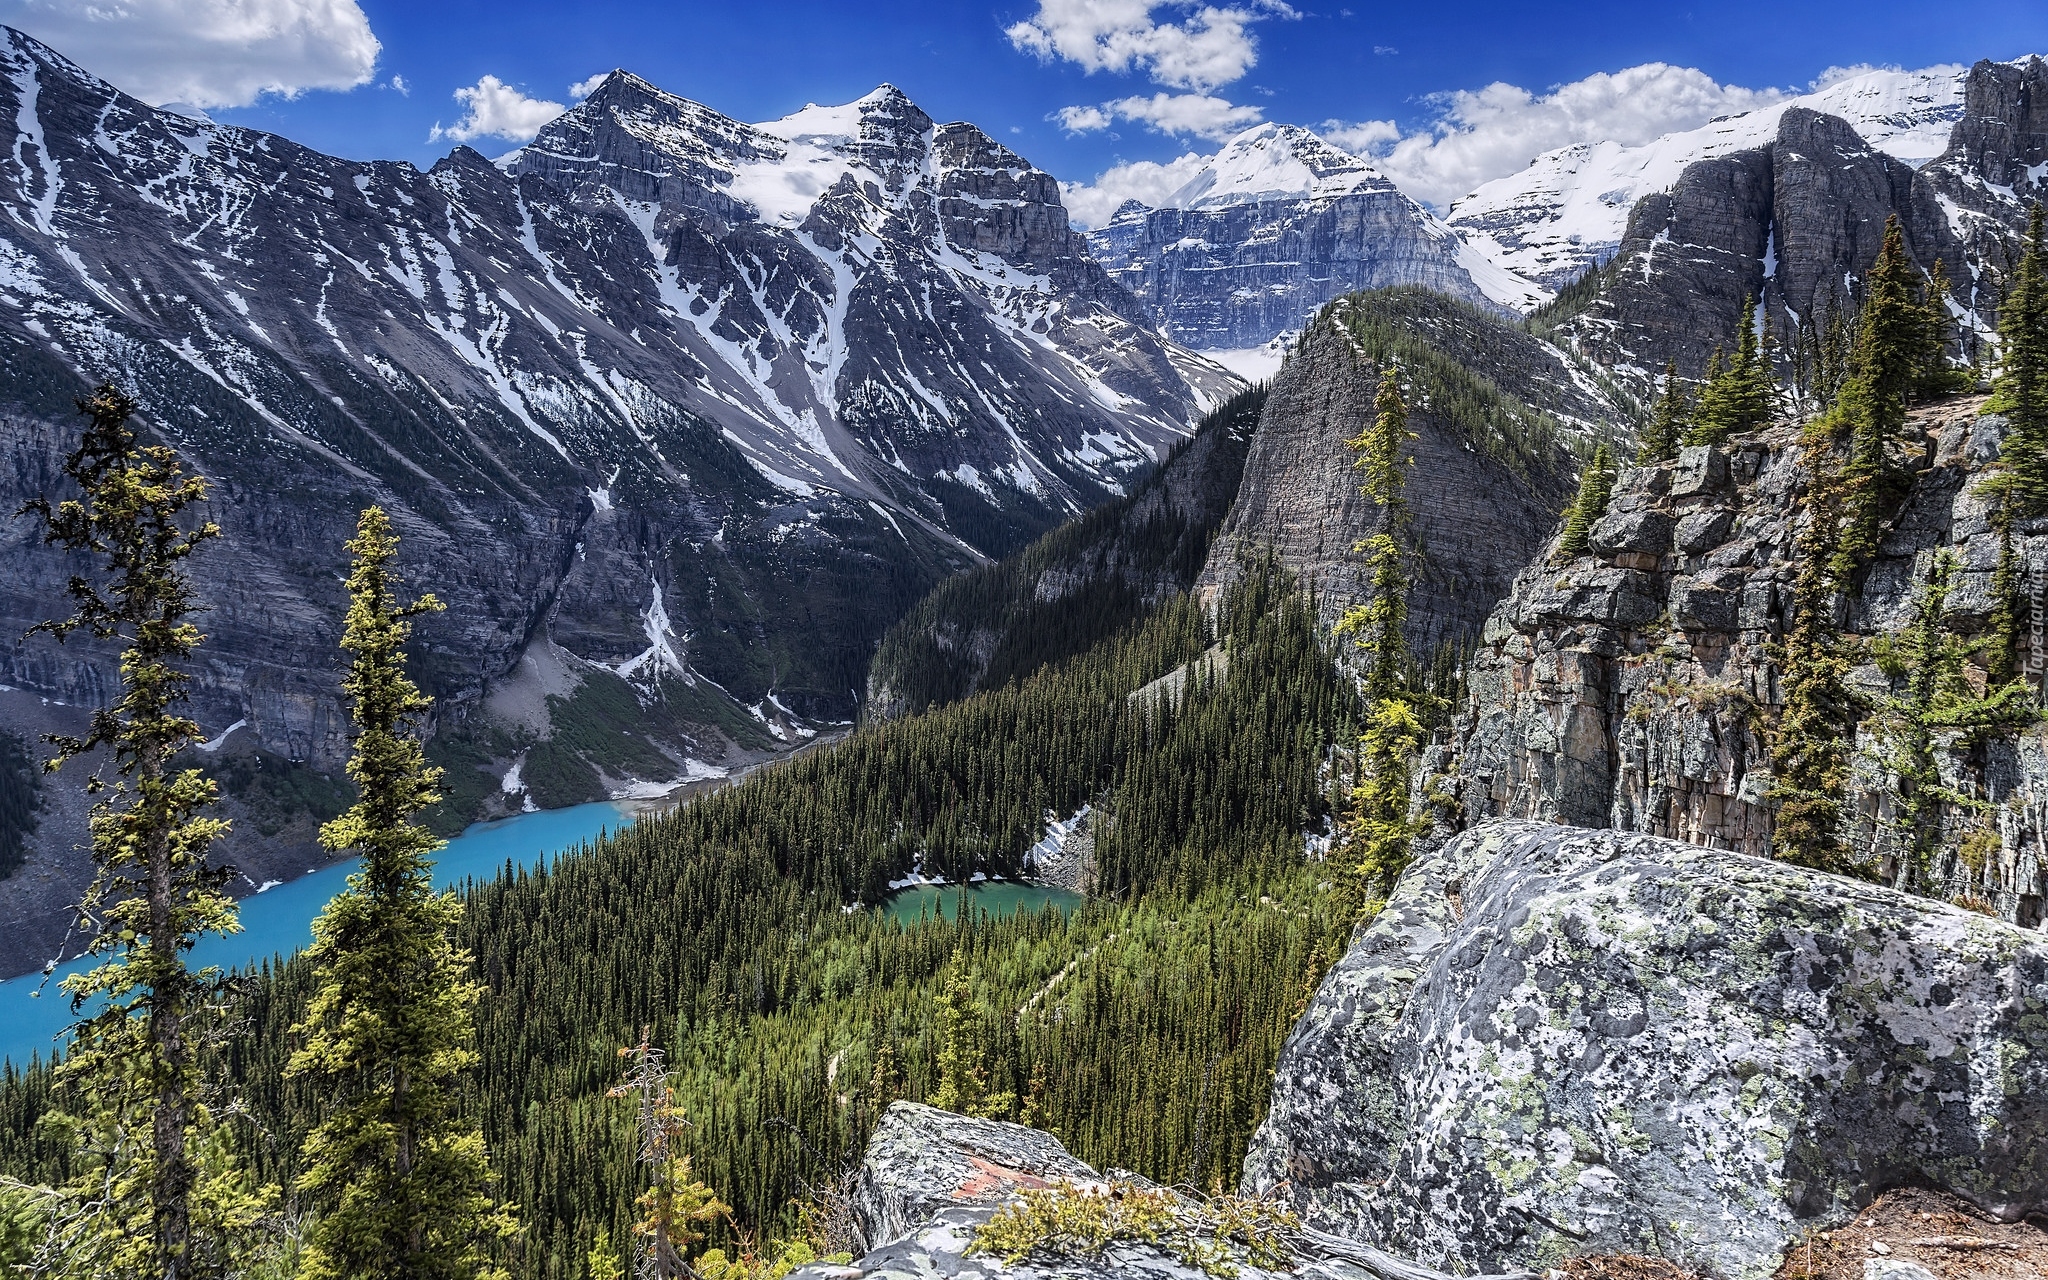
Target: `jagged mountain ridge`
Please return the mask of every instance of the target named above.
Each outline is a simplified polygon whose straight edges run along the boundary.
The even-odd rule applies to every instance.
[[[1157,209],[1129,202],[1089,238],[1094,254],[1144,303],[1164,334],[1196,349],[1228,351],[1256,348],[1300,330],[1320,306],[1345,293],[1381,287],[1416,284],[1495,310],[1529,309],[1547,297],[1543,290],[1498,267],[1364,160],[1297,125],[1266,124],[1238,134]]]
[[[19,407],[12,498],[49,485],[69,387],[110,376],[136,389],[155,428],[182,446],[235,505],[298,492],[306,501],[235,527],[265,602],[223,589],[213,621],[219,658],[326,671],[324,648],[265,631],[280,616],[331,640],[331,559],[352,506],[374,498],[400,510],[400,527],[433,557],[452,610],[435,637],[438,692],[469,698],[542,634],[588,662],[708,676],[749,704],[773,690],[812,715],[849,713],[871,638],[932,580],[1118,491],[1232,384],[1227,374],[1160,343],[1066,227],[1055,182],[969,125],[936,125],[896,90],[759,129],[618,74],[501,167],[461,147],[431,171],[324,157],[277,137],[152,110],[20,33],[7,33],[0,96],[16,133],[0,176],[5,333]],[[332,757],[337,727],[303,724],[241,695],[242,680],[200,681],[202,721],[247,720],[256,738],[298,758]],[[102,669],[12,650],[8,682],[88,702]],[[10,529],[26,565],[0,611],[25,622],[48,612],[60,568]],[[800,619],[813,633],[799,646],[775,636]]]
[[[1644,394],[1668,359],[1689,379],[1702,374],[1712,348],[1729,342],[1745,298],[1759,298],[1764,319],[1783,336],[1858,305],[1862,278],[1877,255],[1886,218],[1899,217],[1909,255],[1926,272],[1942,262],[1951,281],[1950,307],[1972,356],[1995,320],[2028,205],[2048,189],[2048,64],[2035,57],[2022,64],[1979,62],[1964,77],[1963,108],[1943,152],[1917,169],[1871,144],[1845,120],[1794,106],[1779,113],[1773,131],[1758,145],[1689,164],[1670,188],[1637,201],[1617,255],[1599,274],[1589,305],[1562,325],[1568,344]]]
[[[1555,291],[1614,255],[1624,238],[1631,210],[1645,196],[1670,189],[1688,166],[1698,161],[1766,145],[1777,133],[1781,117],[1795,108],[1843,118],[1872,148],[1917,167],[1944,151],[1953,125],[1964,116],[1966,69],[1946,66],[1914,72],[1879,70],[1845,78],[1822,89],[1631,147],[1610,141],[1576,144],[1544,153],[1519,172],[1486,183],[1453,204],[1445,220],[1491,260]]]

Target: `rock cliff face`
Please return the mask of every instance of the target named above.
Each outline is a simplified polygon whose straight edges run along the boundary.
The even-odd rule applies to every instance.
[[[1374,528],[1381,514],[1361,493],[1347,442],[1371,421],[1380,360],[1393,349],[1407,373],[1413,453],[1406,489],[1415,580],[1408,602],[1410,643],[1420,652],[1472,636],[1519,571],[1548,538],[1576,480],[1570,446],[1623,430],[1624,412],[1599,385],[1555,348],[1497,319],[1418,289],[1354,295],[1329,306],[1306,331],[1275,380],[1253,438],[1237,497],[1203,571],[1202,586],[1215,587],[1232,577],[1241,555],[1274,548],[1331,619],[1370,594],[1355,543]]]
[[[1094,253],[1114,277],[1129,287],[1170,339],[1201,350],[1254,348],[1302,328],[1321,306],[1346,292],[1416,284],[1491,309],[1527,308],[1542,298],[1542,291],[1489,262],[1367,163],[1297,126],[1262,125],[1233,138],[1194,178],[1157,209],[1129,203],[1089,238]]]
[[[1674,464],[1623,472],[1607,516],[1593,528],[1591,553],[1563,564],[1540,560],[1524,570],[1486,623],[1469,674],[1470,701],[1443,743],[1429,749],[1422,772],[1455,795],[1461,822],[1520,816],[1649,833],[1756,855],[1770,849],[1766,727],[1782,698],[1771,650],[1789,621],[1797,501],[1807,482],[1794,429],[1780,429],[1721,449],[1688,448]],[[1905,455],[1916,477],[1886,528],[1878,553],[1848,594],[1841,622],[1852,642],[1904,627],[1935,553],[1952,550],[1961,562],[1947,605],[1951,624],[1967,634],[1987,623],[1999,543],[1971,481],[1997,452],[2004,422],[1963,400],[1913,414]],[[1935,873],[1945,895],[1982,904],[2025,926],[2041,924],[2048,867],[2040,852],[2048,813],[2048,740],[2039,727],[1972,746],[1951,741],[1943,751],[1944,782],[1986,804],[1980,815],[1956,806],[1947,813]],[[1883,875],[1897,871],[1891,816],[1866,732],[1845,837]],[[2048,568],[2048,521],[2017,524],[2016,548],[2036,584]],[[1868,697],[1888,694],[1892,686],[1875,665],[1863,665],[1854,682]],[[1973,831],[1996,836],[1995,846],[1962,851]],[[2036,635],[2028,653],[2048,653]]]
[[[1800,106],[1777,109],[1774,132],[1749,149],[1723,152],[1687,165],[1672,184],[1634,202],[1615,257],[1598,276],[1598,297],[1566,328],[1577,350],[1644,392],[1668,360],[1676,360],[1681,376],[1700,377],[1713,347],[1729,343],[1745,298],[1757,297],[1773,330],[1789,336],[1803,322],[1821,322],[1832,307],[1849,313],[1861,300],[1861,279],[1875,259],[1887,216],[1899,217],[1909,253],[1923,271],[1943,262],[1952,281],[1951,310],[1971,330],[1990,326],[2026,208],[2044,189],[2040,166],[2048,155],[2048,64],[2037,58],[2010,64],[1979,62],[1962,80],[1964,103],[1943,152],[1916,170],[1841,118]],[[1963,354],[1974,354],[1974,334]]]
[[[1328,976],[1280,1056],[1271,1110],[1246,1160],[1246,1187],[1289,1194],[1315,1224],[1454,1271],[1544,1265],[1575,1254],[1621,1251],[1659,1255],[1722,1280],[1765,1280],[1803,1231],[1841,1223],[1886,1186],[1922,1182],[1949,1189],[2006,1221],[2048,1210],[2048,951],[2039,935],[1956,908],[1763,859],[1636,835],[1510,821],[1481,827],[1420,858]]]

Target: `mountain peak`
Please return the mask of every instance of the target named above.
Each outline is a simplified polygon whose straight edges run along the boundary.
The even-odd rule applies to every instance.
[[[1334,198],[1362,189],[1392,186],[1370,163],[1337,147],[1310,130],[1293,124],[1265,123],[1236,135],[1190,180],[1166,199],[1166,207],[1187,208],[1249,203],[1273,199]]]

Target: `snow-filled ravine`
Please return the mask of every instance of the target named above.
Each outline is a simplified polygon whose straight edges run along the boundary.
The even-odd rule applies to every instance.
[[[606,832],[619,830],[633,821],[632,806],[602,802],[561,809],[540,811],[471,826],[436,855],[435,880],[442,887],[492,878],[509,864],[531,869]],[[285,957],[310,944],[312,921],[358,865],[351,859],[251,895],[240,902],[243,931],[231,937],[209,936],[191,952],[191,964],[249,969],[268,959]],[[62,965],[46,980],[38,973],[0,982],[0,1058],[23,1067],[34,1053],[49,1058],[55,1040],[72,1021],[68,998],[57,986],[64,976],[86,967],[83,960]]]

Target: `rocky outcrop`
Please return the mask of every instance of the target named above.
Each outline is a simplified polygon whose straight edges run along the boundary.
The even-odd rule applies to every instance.
[[[1410,544],[1417,553],[1408,604],[1410,642],[1420,652],[1471,636],[1550,533],[1575,481],[1570,441],[1618,431],[1624,414],[1559,351],[1505,322],[1418,289],[1349,296],[1328,308],[1304,334],[1274,382],[1253,438],[1238,495],[1203,571],[1202,586],[1211,589],[1233,578],[1242,557],[1272,548],[1332,620],[1370,593],[1357,541],[1376,526],[1381,514],[1361,492],[1349,441],[1371,421],[1381,359],[1396,348],[1405,370],[1413,441],[1406,491]]]
[[[970,1251],[974,1230],[1023,1193],[1062,1185],[1086,1192],[1106,1192],[1112,1179],[1151,1192],[1155,1185],[1124,1171],[1099,1172],[1072,1156],[1052,1135],[1015,1124],[971,1118],[908,1102],[895,1102],[884,1115],[865,1153],[851,1206],[870,1251],[851,1265],[816,1264],[793,1273],[796,1280],[932,1280],[936,1277],[1060,1277],[1064,1280],[1149,1276],[1158,1280],[1211,1280],[1212,1275],[1161,1246],[1129,1241],[1112,1244],[1099,1256],[1036,1252],[1017,1265]],[[1294,1265],[1285,1271],[1236,1265],[1231,1273],[1252,1280],[1290,1276],[1316,1280],[1451,1280],[1437,1271],[1405,1262],[1373,1247],[1308,1230],[1293,1236]],[[1525,1275],[1471,1280],[1535,1280]]]
[[[1638,835],[1504,821],[1477,828],[1418,859],[1326,979],[1281,1053],[1270,1113],[1247,1154],[1246,1188],[1288,1194],[1314,1224],[1453,1271],[1544,1265],[1577,1253],[1621,1251],[1661,1256],[1721,1280],[1765,1280],[1802,1232],[1841,1223],[1887,1186],[1922,1183],[1948,1189],[2005,1221],[2048,1211],[2048,944],[2039,935],[1953,907],[1747,855]]]
[[[1807,482],[1795,429],[1786,428],[1717,448],[1686,448],[1675,463],[1622,472],[1608,514],[1593,528],[1591,553],[1560,564],[1542,558],[1525,569],[1485,625],[1469,673],[1469,704],[1423,761],[1424,787],[1453,796],[1457,822],[1522,816],[1653,834],[1755,855],[1769,851],[1772,831],[1766,731],[1782,698],[1773,651],[1789,620],[1799,499]],[[1903,458],[1915,480],[1890,517],[1875,560],[1857,576],[1839,619],[1851,643],[1904,628],[1936,552],[1951,551],[1960,561],[1947,606],[1951,625],[1967,634],[1987,623],[2000,544],[1972,482],[1998,450],[2004,421],[1979,415],[1974,400],[1914,412]],[[2040,849],[2048,815],[2048,736],[2038,727],[1976,743],[1951,738],[1942,744],[1943,783],[1979,803],[1947,807],[1931,891],[1984,907],[2025,926],[2041,924],[2048,868]],[[1858,739],[1859,767],[1852,785],[1844,841],[1874,874],[1891,879],[1901,856],[1889,795],[1873,762],[1877,744],[1867,729]],[[2016,549],[2036,585],[2048,568],[2048,521],[2017,524]],[[1865,654],[1853,680],[1868,700],[1891,693],[1891,683]],[[2048,655],[2037,635],[2027,652]]]

